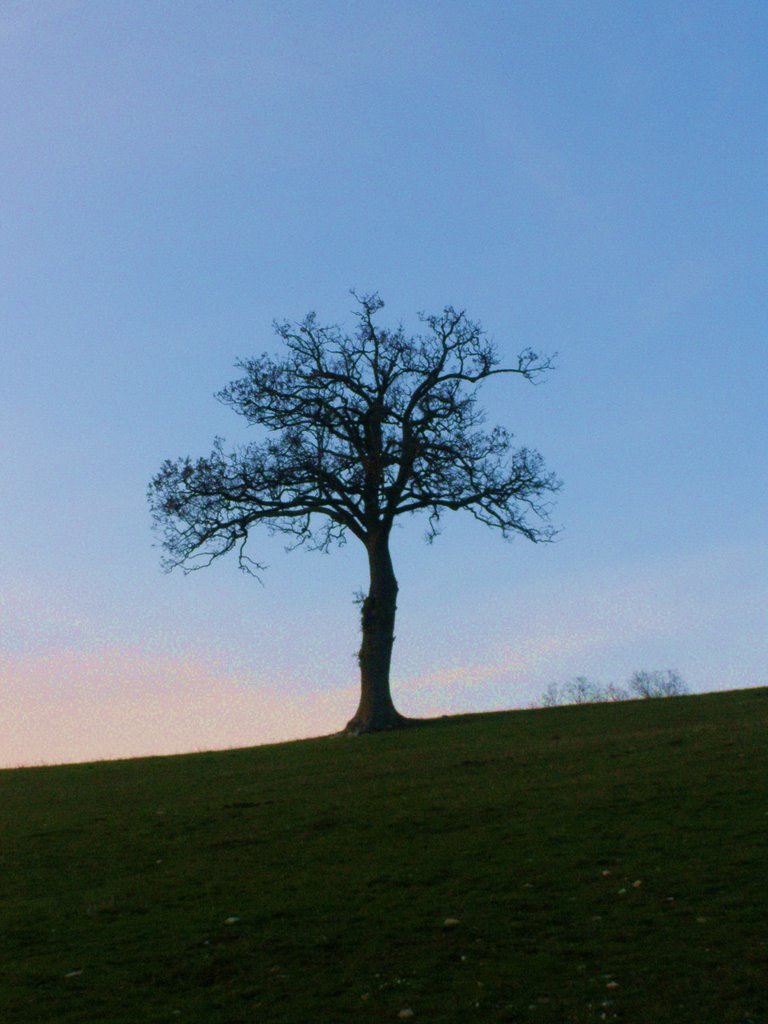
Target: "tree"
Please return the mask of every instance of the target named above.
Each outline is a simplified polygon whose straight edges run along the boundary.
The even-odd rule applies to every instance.
[[[354,735],[408,724],[393,705],[389,681],[398,588],[390,553],[389,537],[396,517],[421,511],[428,514],[427,541],[436,538],[444,511],[466,510],[508,539],[519,533],[535,543],[552,539],[546,497],[560,487],[536,451],[512,446],[512,435],[501,426],[483,432],[484,413],[477,407],[477,386],[492,376],[512,374],[534,383],[552,364],[528,348],[517,357],[516,366],[500,367],[496,349],[479,325],[449,306],[436,316],[419,315],[426,333],[409,338],[401,327],[388,331],[373,322],[383,303],[377,294],[357,296],[356,329],[350,336],[337,326],[320,326],[312,313],[299,323],[274,323],[289,352],[281,361],[266,354],[236,363],[243,375],[215,396],[251,423],[269,430],[266,439],[226,453],[218,437],[208,458],[167,460],[150,483],[149,497],[156,528],[163,532],[164,568],[193,571],[236,549],[241,569],[256,574],[264,568],[245,552],[252,530],[260,524],[295,538],[291,548],[304,543],[323,552],[352,535],[366,548],[370,582],[361,604],[360,703],[345,731]]]

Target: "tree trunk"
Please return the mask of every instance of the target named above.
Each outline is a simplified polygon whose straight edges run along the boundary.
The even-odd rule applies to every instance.
[[[388,534],[369,539],[368,548],[370,575],[369,592],[363,603],[361,615],[362,641],[358,657],[361,674],[361,696],[357,711],[345,728],[346,735],[354,735],[392,729],[406,725],[408,720],[399,714],[395,708],[390,694],[389,677],[392,651],[398,587],[389,553]]]

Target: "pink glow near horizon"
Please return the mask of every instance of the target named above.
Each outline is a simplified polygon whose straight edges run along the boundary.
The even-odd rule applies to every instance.
[[[215,663],[143,653],[133,648],[107,647],[87,652],[65,650],[44,655],[26,655],[0,660],[0,672],[5,689],[0,717],[0,767],[109,759],[256,745],[333,732],[342,726],[351,696],[337,690],[326,694],[295,694],[289,700],[277,690],[251,684],[225,672]]]
[[[22,653],[0,659],[3,696],[0,705],[0,768],[176,753],[254,745],[328,734],[338,731],[352,715],[359,695],[355,667],[348,686],[316,691],[305,685],[232,671],[219,657],[183,656],[115,644],[93,646],[85,650],[69,645],[44,653]],[[567,637],[555,635],[529,639],[514,646],[503,644],[475,659],[460,651],[458,663],[392,678],[396,701],[406,713],[423,717],[471,710],[475,700],[483,709],[511,707],[514,702],[509,681],[560,655],[587,648],[601,638],[571,632]]]
[[[255,745],[328,734],[338,731],[353,713],[358,695],[356,682],[320,693],[259,680],[250,681],[228,670],[216,659],[188,658],[145,652],[129,646],[105,646],[85,651],[67,648],[44,654],[22,654],[0,660],[4,690],[0,722],[0,768],[167,754]],[[566,641],[554,636],[549,643],[524,643],[518,652],[503,649],[495,659],[448,667],[403,680],[393,679],[393,688],[407,713],[427,716],[471,710],[471,695],[494,699],[493,707],[510,707],[509,686],[498,688],[502,677],[534,667],[538,662],[590,641],[576,636]]]
[[[186,651],[175,634],[160,644],[104,642],[93,624],[72,621],[49,597],[18,591],[2,598],[3,624],[18,646],[0,654],[0,767],[133,757],[255,745],[336,733],[354,713],[358,697],[357,665],[321,635],[312,634],[290,651],[296,667],[286,670],[244,648],[212,654],[187,637]],[[675,566],[663,564],[639,581],[626,573],[599,579],[576,578],[558,590],[556,602],[548,590],[521,596],[491,616],[468,609],[460,631],[455,624],[446,643],[425,643],[417,620],[405,614],[393,668],[392,686],[396,704],[405,714],[421,717],[526,706],[541,696],[548,683],[582,673],[604,682],[624,682],[629,670],[678,667],[694,691],[766,684],[756,670],[761,657],[762,561],[754,550],[731,548],[702,559],[682,560]],[[724,606],[735,598],[724,585],[727,567],[740,564],[754,576],[747,614],[737,603],[729,617]],[[735,644],[732,652],[723,651],[710,626],[714,620],[728,627]],[[665,663],[647,661],[647,650],[669,652]],[[687,598],[691,592],[698,594],[695,608]]]

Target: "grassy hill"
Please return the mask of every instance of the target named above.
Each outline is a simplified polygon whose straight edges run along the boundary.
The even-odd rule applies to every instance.
[[[350,739],[337,737],[225,752],[0,772],[0,1020],[5,1024],[129,1024],[185,1021],[203,1024],[499,1021],[544,1024],[620,1021],[629,1024],[767,1024],[768,1014],[768,688],[674,699],[460,716],[402,732]]]

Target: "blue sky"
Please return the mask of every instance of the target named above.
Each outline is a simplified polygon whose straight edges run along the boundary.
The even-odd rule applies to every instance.
[[[466,516],[447,519],[444,535],[428,548],[418,519],[406,521],[393,542],[401,595],[392,681],[397,705],[408,714],[437,714],[528,705],[550,684],[582,674],[622,683],[635,669],[674,668],[698,691],[767,684],[766,358],[768,7],[762,2],[407,3],[269,2],[109,3],[25,0],[0,10],[0,198],[3,212],[0,287],[0,763],[8,765],[201,749],[318,734],[340,728],[355,710],[357,625],[352,593],[365,583],[365,553],[356,541],[330,555],[283,552],[281,538],[257,537],[254,553],[270,565],[262,587],[223,562],[190,577],[161,574],[145,500],[146,484],[165,457],[206,453],[214,434],[242,441],[244,428],[211,396],[236,375],[235,359],[277,348],[270,322],[315,311],[326,322],[350,322],[350,288],[382,293],[382,321],[416,326],[415,314],[453,304],[480,320],[508,359],[527,346],[557,355],[557,371],[539,388],[501,377],[483,391],[489,417],[541,452],[565,483],[553,517],[562,530],[556,545],[507,544]]]

